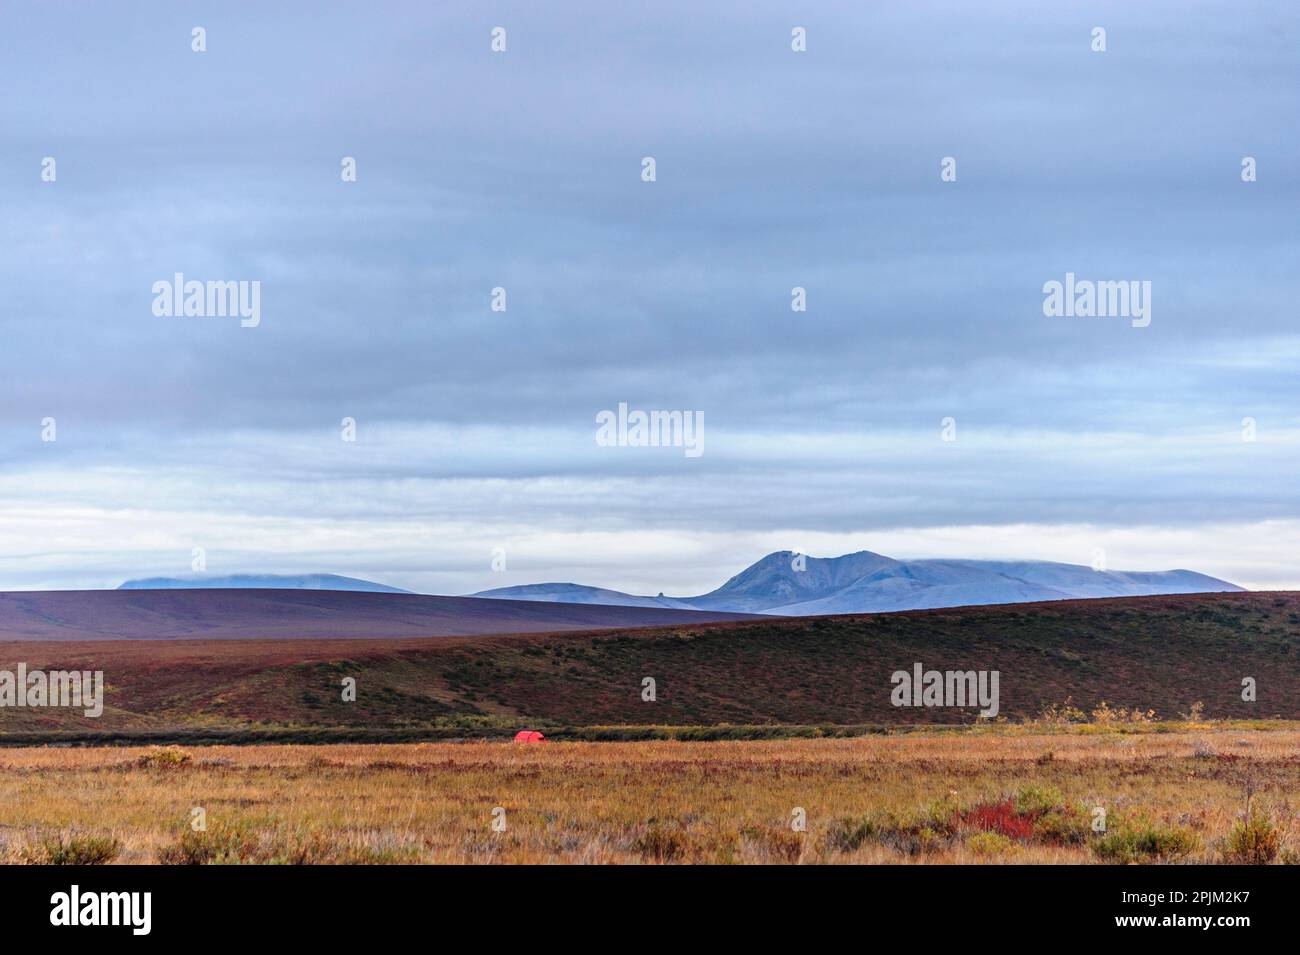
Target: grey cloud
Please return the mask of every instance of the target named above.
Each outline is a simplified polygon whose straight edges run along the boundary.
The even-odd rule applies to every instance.
[[[546,519],[586,527],[594,500],[605,525],[752,530],[775,524],[824,530],[1030,520],[1128,522],[1297,517],[1291,452],[1166,454],[1165,438],[1233,432],[1246,414],[1277,435],[1298,423],[1295,357],[1252,364],[1294,333],[1299,235],[1290,197],[1300,166],[1295,7],[1263,3],[1225,18],[1214,5],[1108,3],[1064,8],[1027,2],[995,4],[658,5],[646,11],[606,4],[361,5],[5,5],[0,46],[13,87],[0,106],[0,195],[9,225],[0,237],[1,444],[9,470],[95,467],[177,477],[165,490],[173,507],[219,506],[273,515],[368,495],[374,513],[484,520]],[[590,442],[593,414],[618,403],[705,411],[710,449],[696,468],[662,456],[598,455]],[[1041,285],[1072,270],[1082,277],[1151,279],[1155,297],[1152,327],[1043,317]],[[262,327],[150,315],[151,283],[180,271],[193,278],[259,279],[264,287]],[[343,416],[432,438],[437,459],[411,449],[341,458],[316,452]],[[1041,432],[1044,446],[937,459],[925,443],[950,413],[966,435]],[[782,455],[790,435],[875,435],[904,449],[887,461]],[[492,57],[486,31],[499,22],[510,28],[510,53]],[[37,425],[48,414],[60,420],[59,446],[41,446]],[[1260,159],[1260,182],[1241,184],[1237,165],[1247,153]],[[448,497],[438,481],[489,481],[472,494]],[[792,24],[809,27],[810,53],[788,52]],[[1111,51],[1090,54],[1088,29],[1107,26]],[[358,157],[360,182],[338,182],[341,156]],[[58,184],[37,179],[42,155],[58,157]],[[958,183],[938,182],[938,160],[957,156]],[[192,25],[208,28],[209,53],[189,52]],[[510,312],[489,312],[488,291],[506,286]],[[639,158],[659,160],[659,182],[639,182]],[[809,312],[789,311],[793,285],[808,287]],[[738,438],[769,440],[771,451],[752,455]],[[114,495],[86,478],[85,502]],[[527,481],[573,481],[540,493]],[[202,468],[223,481],[215,500]],[[493,480],[526,489],[493,495]]]

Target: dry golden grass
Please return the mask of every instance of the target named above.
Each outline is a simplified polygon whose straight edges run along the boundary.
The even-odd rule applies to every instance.
[[[1058,793],[1061,805],[1086,821],[1093,806],[1105,806],[1112,831],[1137,818],[1193,833],[1195,846],[1185,861],[1221,861],[1222,842],[1244,811],[1248,786],[1255,807],[1281,826],[1283,856],[1300,850],[1300,828],[1292,825],[1300,783],[1300,730],[1205,729],[1174,733],[944,734],[844,739],[725,742],[552,743],[535,747],[496,742],[381,745],[190,747],[183,761],[131,748],[0,749],[0,856],[9,862],[47,860],[42,845],[117,842],[119,863],[151,863],[160,859],[265,862],[597,863],[648,862],[1079,863],[1096,861],[1091,831],[1074,844],[992,837],[960,821],[935,840],[921,831],[920,847],[898,836],[960,819],[960,814],[1035,787]],[[840,819],[876,819],[872,835],[846,844]],[[188,824],[193,806],[206,810],[207,831],[195,833]],[[797,834],[789,825],[796,806],[806,811],[807,832]],[[493,809],[505,808],[506,831],[493,832]]]

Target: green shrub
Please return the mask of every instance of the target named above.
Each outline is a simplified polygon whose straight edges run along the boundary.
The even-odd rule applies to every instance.
[[[962,807],[955,793],[950,793],[946,796],[932,802],[922,811],[914,821],[919,825],[927,826],[938,831],[950,831],[955,828],[954,821],[961,815]]]
[[[1224,861],[1230,863],[1256,865],[1270,864],[1278,858],[1282,833],[1262,814],[1253,812],[1249,819],[1239,820],[1226,838],[1223,848]]]
[[[868,841],[876,839],[880,830],[876,820],[872,817],[853,818],[845,817],[831,824],[825,835],[825,844],[828,851],[841,852],[850,852],[855,851]]]
[[[908,855],[916,855],[928,852],[938,851],[946,846],[950,841],[950,833],[926,826],[914,831],[898,832],[891,842],[893,848]]]
[[[1089,816],[1075,806],[1063,805],[1044,814],[1035,821],[1034,828],[1035,838],[1044,843],[1063,846],[1084,844],[1092,834]]]
[[[1059,807],[1064,803],[1064,798],[1059,790],[1055,787],[1048,785],[1042,786],[1030,785],[1021,788],[1016,794],[1015,803],[1016,812],[1023,815],[1036,815],[1046,813]]]
[[[1103,860],[1120,863],[1145,862],[1168,862],[1181,860],[1197,850],[1200,846],[1199,839],[1194,831],[1177,827],[1163,827],[1148,823],[1139,823],[1132,826],[1114,829],[1093,843],[1094,853]]]
[[[974,854],[982,856],[999,856],[1008,854],[1017,848],[1017,844],[1007,837],[995,832],[981,832],[971,836],[967,841],[967,846]]]

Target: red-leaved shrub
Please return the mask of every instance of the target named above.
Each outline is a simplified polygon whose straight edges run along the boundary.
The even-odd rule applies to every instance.
[[[1002,802],[990,803],[981,803],[963,812],[958,813],[958,820],[962,825],[984,831],[995,832],[1012,839],[1027,840],[1032,837],[1034,830],[1034,816],[1017,812],[1015,798],[1008,798]]]

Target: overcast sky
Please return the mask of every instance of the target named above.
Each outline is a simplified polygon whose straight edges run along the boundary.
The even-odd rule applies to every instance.
[[[772,549],[831,556],[864,547],[897,557],[1044,558],[1088,564],[1099,546],[1113,569],[1195,569],[1253,587],[1300,587],[1300,215],[1300,7],[1292,3],[752,3],[230,3],[9,3],[0,9],[0,589],[111,587],[130,577],[189,573],[193,547],[206,549],[208,572],[337,572],[439,594],[559,579],[640,592],[703,593]],[[705,450],[596,446],[595,416],[618,405],[702,413]],[[229,318],[155,316],[152,284],[182,272],[187,279],[261,282],[260,326]],[[1043,315],[1044,282],[1083,279],[1151,282],[1151,322]],[[792,287],[807,288],[807,312],[791,311]],[[357,182],[341,181],[342,157],[356,158]],[[956,158],[957,181],[940,181],[942,158]],[[490,310],[493,287],[507,289],[507,311]],[[806,27],[807,52],[791,50],[793,27]],[[357,420],[356,442],[341,440],[342,418]],[[1245,156],[1255,157],[1258,181],[1241,181]],[[495,26],[506,28],[506,52],[490,49]],[[645,156],[656,159],[656,182],[641,180]],[[192,50],[192,28],[206,30],[206,52]],[[956,441],[942,441],[943,418],[956,419]]]

